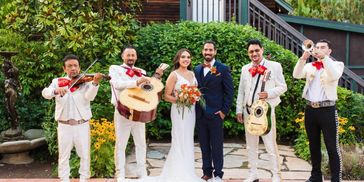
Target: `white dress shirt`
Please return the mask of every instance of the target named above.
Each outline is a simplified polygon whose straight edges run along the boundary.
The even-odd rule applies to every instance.
[[[204,71],[204,76],[206,76],[210,70],[211,68],[205,67],[203,71]],[[209,63],[205,62],[205,64],[210,64],[212,68],[214,64],[215,63],[215,59],[214,59]]]

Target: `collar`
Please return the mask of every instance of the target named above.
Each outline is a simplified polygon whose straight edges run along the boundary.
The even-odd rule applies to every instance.
[[[216,61],[215,58],[210,62],[209,61],[209,65],[210,63],[212,68],[213,67]],[[206,61],[203,62],[207,64],[208,62],[204,62]]]

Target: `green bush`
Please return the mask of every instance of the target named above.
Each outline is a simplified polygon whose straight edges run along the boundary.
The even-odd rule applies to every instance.
[[[264,44],[266,54],[270,53],[273,60],[282,64],[289,92],[286,92],[282,99],[281,106],[277,107],[277,126],[279,138],[283,140],[292,140],[296,134],[296,124],[293,122],[299,110],[302,110],[304,101],[301,97],[303,82],[292,78],[292,71],[296,61],[298,58],[291,52],[282,48],[282,47],[269,40],[249,26],[245,26],[231,23],[198,23],[189,21],[176,24],[153,24],[142,28],[137,34],[135,43],[138,53],[138,61],[136,64],[146,69],[150,72],[154,71],[162,61],[171,65],[174,56],[179,49],[184,48],[188,48],[192,53],[192,65],[195,66],[201,63],[203,60],[201,52],[204,41],[209,40],[214,40],[217,44],[218,53],[217,58],[227,65],[231,67],[235,91],[233,107],[225,120],[224,125],[227,135],[243,135],[243,126],[236,122],[235,104],[240,76],[242,66],[250,62],[245,47],[249,39],[256,38],[261,40]],[[159,138],[167,136],[170,130],[170,105],[163,102],[159,105],[157,121],[147,125],[149,135]],[[172,70],[168,70],[167,75]]]

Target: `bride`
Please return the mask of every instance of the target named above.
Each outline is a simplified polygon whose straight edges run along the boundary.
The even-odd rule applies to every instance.
[[[172,137],[171,147],[167,158],[160,176],[143,178],[138,181],[143,182],[205,182],[197,176],[195,172],[194,159],[194,139],[193,141],[195,122],[195,110],[194,105],[190,108],[177,108],[176,101],[177,101],[176,92],[180,89],[182,84],[193,85],[197,85],[197,81],[191,69],[191,52],[187,49],[180,49],[174,57],[174,69],[167,79],[164,96],[165,100],[172,103],[171,111],[172,129],[171,133]]]

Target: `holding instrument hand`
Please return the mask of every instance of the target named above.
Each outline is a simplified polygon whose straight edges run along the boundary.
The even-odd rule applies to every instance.
[[[149,83],[150,82],[150,78],[148,77],[141,77],[136,81],[137,85],[138,86],[139,86],[144,83]]]
[[[259,99],[262,99],[263,100],[268,98],[268,93],[265,91],[258,93],[259,97]]]

